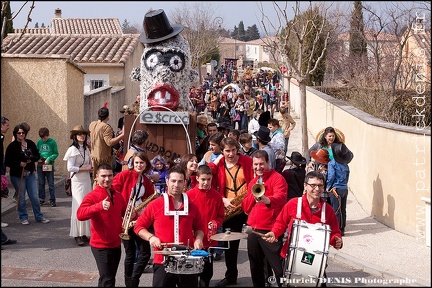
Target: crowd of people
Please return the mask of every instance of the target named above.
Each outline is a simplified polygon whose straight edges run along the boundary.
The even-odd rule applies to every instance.
[[[255,233],[247,234],[247,248],[253,287],[269,286],[271,276],[282,286],[288,256],[287,247],[290,242],[290,229],[295,218],[313,223],[323,222],[321,213],[325,213],[325,223],[331,227],[330,244],[337,249],[342,248],[342,239],[346,225],[346,201],[348,192],[349,164],[353,156],[333,127],[325,128],[318,142],[304,156],[296,150],[286,157],[289,136],[296,123],[289,114],[287,98],[272,110],[272,105],[260,105],[251,114],[243,110],[236,130],[231,123],[216,120],[201,122],[202,140],[197,143],[196,152],[183,155],[174,164],[158,154],[149,160],[144,144],[150,135],[145,131],[136,129],[131,136],[131,146],[124,155],[120,171],[116,171],[112,147],[124,139],[124,127],[119,127],[116,134],[108,123],[109,111],[106,106],[99,109],[98,120],[91,123],[88,129],[79,124],[70,131],[71,144],[64,155],[72,185],[72,206],[69,236],[73,237],[79,247],[89,243],[99,272],[98,286],[115,286],[123,245],[126,256],[124,262],[125,286],[138,287],[142,273],[150,263],[153,268],[153,286],[208,287],[213,274],[213,262],[219,260],[223,250],[226,269],[224,278],[215,285],[221,287],[235,285],[239,276],[237,265],[240,240],[214,241],[211,236],[226,231],[243,233],[245,224],[251,227]],[[49,130],[45,126],[39,130],[40,139],[37,144],[26,138],[29,128],[21,122],[13,130],[14,140],[7,146],[2,165],[2,173],[8,173],[17,193],[18,215],[23,226],[29,224],[26,202],[26,191],[30,200],[35,220],[41,223],[49,223],[39,207],[45,203],[45,178],[48,182],[51,206],[55,208],[55,192],[52,183],[55,160],[59,154],[55,140],[49,137]],[[163,254],[178,243],[187,252],[202,251],[203,266],[201,271],[194,273],[172,272],[168,268],[170,254]],[[10,122],[6,117],[2,117],[2,142]],[[247,90],[253,91],[246,85],[236,101],[251,97]],[[2,245],[13,244],[17,241],[9,239],[2,231]],[[220,94],[228,99],[237,97],[227,91]],[[256,196],[257,186],[266,192]],[[301,214],[295,210],[302,206]],[[247,117],[246,125],[241,118]],[[37,170],[38,180],[34,175]]]

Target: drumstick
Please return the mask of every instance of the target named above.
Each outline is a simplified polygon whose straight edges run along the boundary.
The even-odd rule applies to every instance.
[[[244,233],[248,234],[248,235],[252,233],[259,236],[266,238],[268,237],[264,235],[266,234],[264,234],[253,230],[251,226],[249,226],[245,225],[243,228]],[[278,241],[276,238],[276,242]]]
[[[165,246],[179,244],[183,244],[183,242],[172,242],[170,243],[161,243],[161,246]]]

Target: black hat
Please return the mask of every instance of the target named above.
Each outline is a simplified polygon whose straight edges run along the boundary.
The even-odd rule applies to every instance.
[[[267,127],[267,121],[271,119],[271,115],[270,111],[266,111],[266,112],[261,113],[258,119],[258,122],[260,126],[264,126]]]
[[[259,139],[265,142],[269,142],[271,141],[270,134],[270,130],[269,128],[265,126],[261,126],[258,131],[254,132],[254,135]]]
[[[298,165],[301,165],[306,164],[306,159],[301,155],[302,154],[296,151],[293,151],[290,157],[287,156],[288,159],[292,162]]]
[[[144,33],[141,34],[140,41],[146,44],[159,42],[173,37],[180,33],[184,28],[184,26],[178,24],[174,25],[170,25],[167,17],[163,9],[159,9],[157,10],[153,10],[146,13],[143,21]]]
[[[221,122],[223,123],[219,123],[218,128],[218,130],[225,130],[223,129],[230,130],[234,128],[225,122]]]
[[[335,161],[343,164],[347,164],[350,163],[353,158],[353,153],[349,150],[345,144],[341,143],[332,143],[331,146],[333,154]]]

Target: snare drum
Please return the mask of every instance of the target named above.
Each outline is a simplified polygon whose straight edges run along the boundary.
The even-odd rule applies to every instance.
[[[173,255],[165,256],[165,260],[164,264],[165,266],[165,270],[167,273],[178,274],[198,274],[202,272],[204,267],[204,257],[198,256],[184,255],[178,254],[180,255]]]
[[[285,279],[287,286],[303,286],[316,287],[321,286],[329,252],[330,238],[330,229],[329,225],[320,223],[312,224],[308,223],[303,220],[299,220],[295,219],[293,223],[290,240],[289,250],[284,266]]]

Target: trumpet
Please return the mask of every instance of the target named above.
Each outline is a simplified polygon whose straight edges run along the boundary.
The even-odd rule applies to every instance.
[[[135,207],[136,214],[137,213],[138,213],[150,202],[155,199],[159,196],[159,194],[156,189],[154,193],[155,194],[153,194],[145,199],[144,201]],[[128,229],[134,226],[136,222],[136,220],[129,222],[129,225]]]
[[[119,236],[121,239],[125,240],[129,240],[130,238],[130,236],[128,234],[128,230],[130,226],[131,221],[132,213],[133,212],[136,200],[136,195],[134,195],[138,193],[132,193],[132,196],[130,200],[129,201],[124,217],[123,216],[122,228],[124,232],[120,233]]]
[[[135,204],[136,200],[142,185],[142,176],[143,178],[142,174],[139,178],[139,187],[140,188],[136,189],[136,184],[134,188],[132,188],[130,200],[129,200],[124,217],[123,216],[122,228],[124,232],[120,233],[119,237],[124,240],[128,240],[131,238],[128,234],[128,230],[130,226],[132,214],[133,210],[134,212]]]
[[[261,200],[261,198],[265,193],[265,188],[262,181],[262,177],[260,176],[257,182],[257,183],[252,186],[251,191],[257,201]]]

